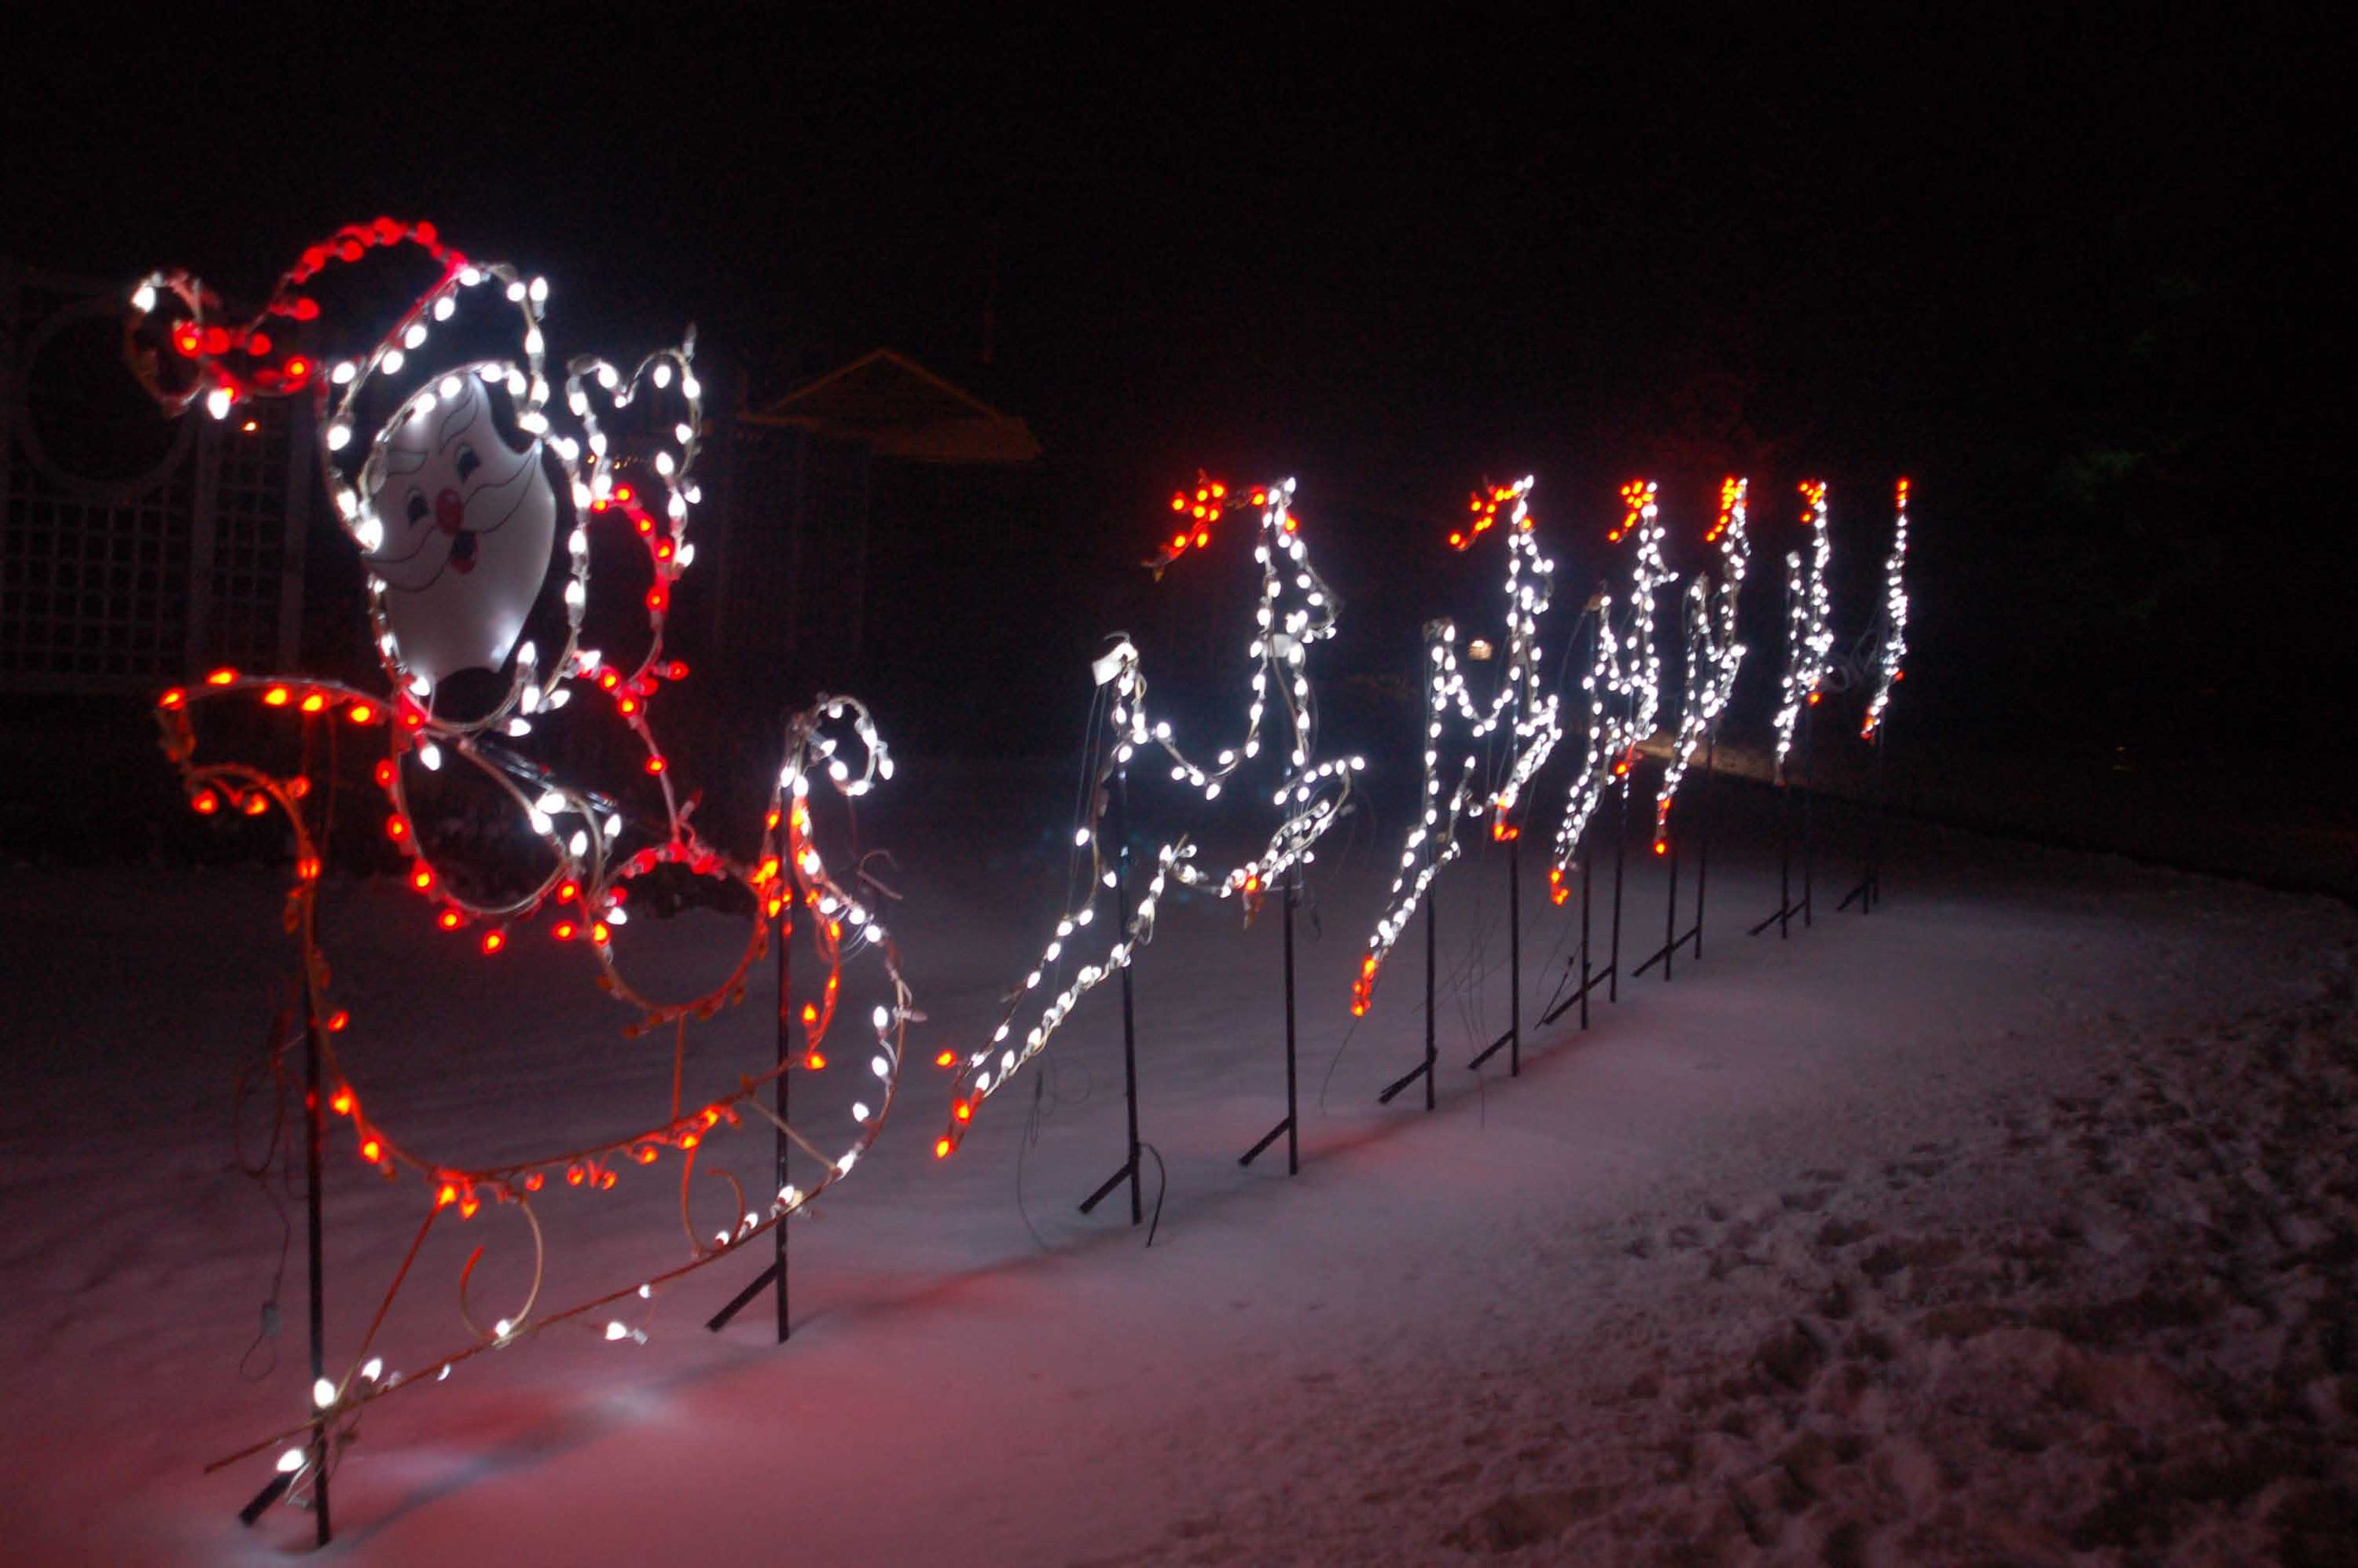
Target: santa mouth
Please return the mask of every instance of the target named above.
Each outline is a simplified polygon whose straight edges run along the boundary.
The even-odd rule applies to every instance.
[[[471,573],[477,562],[477,547],[476,535],[471,532],[462,530],[452,536],[449,549],[449,559],[451,568],[462,574]]]

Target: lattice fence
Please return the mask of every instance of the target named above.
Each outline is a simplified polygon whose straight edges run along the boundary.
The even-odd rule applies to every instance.
[[[0,690],[138,691],[219,665],[287,668],[294,661],[301,612],[304,524],[311,492],[306,409],[269,403],[224,425],[201,416],[163,421],[122,360],[120,289],[0,263]]]

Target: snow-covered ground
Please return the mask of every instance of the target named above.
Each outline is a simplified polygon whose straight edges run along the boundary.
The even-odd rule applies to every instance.
[[[1758,808],[1721,830],[1704,960],[1533,1035],[1520,1080],[1462,1065],[1506,1020],[1502,862],[1478,855],[1443,880],[1442,1108],[1373,1098],[1422,1048],[1418,932],[1355,1030],[1346,1002],[1387,855],[1368,842],[1330,860],[1301,929],[1304,1170],[1235,1162],[1282,1108],[1277,931],[1200,904],[1172,909],[1136,973],[1144,1130],[1169,1178],[1152,1249],[1113,1202],[1085,1220],[1072,1207],[1120,1158],[1120,1054],[1111,988],[1092,996],[1036,1079],[997,1098],[955,1159],[935,1162],[942,1079],[919,1065],[878,1149],[794,1234],[795,1340],[777,1348],[758,1309],[718,1337],[699,1326],[758,1261],[727,1260],[661,1296],[647,1345],[553,1331],[376,1407],[334,1479],[339,1556],[392,1562],[1195,1563],[1540,1561],[2350,1561],[2358,1541],[2358,1073],[2348,911],[2325,903],[1920,830],[1897,835],[1883,909],[1752,941],[1741,928],[1774,901]],[[267,1475],[266,1456],[206,1477],[203,1463],[287,1423],[304,1401],[300,1225],[286,1255],[283,1332],[250,1353],[284,1235],[268,1195],[230,1169],[232,1085],[259,1056],[281,958],[271,875],[178,871],[4,874],[9,1092],[0,1103],[0,1393],[12,1432],[0,1481],[0,1555],[13,1562],[268,1561],[308,1547],[308,1519],[280,1509],[246,1531],[233,1512]],[[450,946],[397,885],[340,885],[329,907],[354,1074],[376,1114],[414,1142],[471,1159],[646,1120],[669,1094],[668,1048],[620,1037],[578,951],[524,938],[494,962]],[[900,850],[898,932],[933,1050],[979,1042],[1053,918],[1056,860],[1035,794],[979,787],[883,800],[865,825]],[[681,1257],[676,1180],[666,1166],[601,1196],[546,1198],[554,1301],[656,1271]],[[330,1141],[330,1346],[349,1351],[415,1227],[422,1195],[379,1180]],[[430,1240],[382,1341],[395,1368],[458,1346],[457,1272],[479,1242],[484,1300],[519,1289],[519,1234],[490,1212]],[[769,1053],[761,991],[697,1045],[689,1072],[709,1093]],[[1566,922],[1526,865],[1526,990],[1542,1000]],[[1633,957],[1660,940],[1660,871],[1633,861],[1625,945]],[[685,952],[726,939],[719,916],[689,914],[645,936]],[[757,1175],[770,1141],[749,1129],[712,1152]]]

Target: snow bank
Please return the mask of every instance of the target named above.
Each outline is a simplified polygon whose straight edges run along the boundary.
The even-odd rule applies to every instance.
[[[756,1266],[726,1262],[662,1297],[648,1346],[552,1334],[384,1403],[335,1477],[340,1555],[361,1560],[1054,1563],[1601,1561],[2331,1560],[2352,1541],[2358,1177],[2347,911],[2327,904],[1931,833],[1903,836],[1877,915],[1828,917],[1786,942],[1739,934],[1774,898],[1758,821],[1724,826],[1704,962],[1628,984],[1591,1031],[1537,1033],[1518,1082],[1460,1064],[1505,1022],[1501,865],[1487,853],[1443,882],[1444,1106],[1436,1115],[1371,1103],[1422,1042],[1415,965],[1398,966],[1356,1029],[1346,1000],[1383,869],[1338,855],[1302,926],[1305,1172],[1234,1163],[1282,1109],[1276,932],[1191,905],[1172,910],[1138,974],[1144,1131],[1169,1173],[1157,1239],[1071,1208],[1120,1158],[1120,1055],[1110,992],[1078,1016],[1031,1092],[994,1104],[952,1162],[930,1158],[937,1106],[922,1074],[876,1152],[794,1236],[796,1338],[780,1351],[754,1312],[719,1337],[697,1326]],[[267,1465],[206,1478],[199,1466],[301,1411],[301,1236],[293,1238],[280,1335],[254,1342],[284,1234],[268,1195],[228,1171],[230,1085],[258,1053],[276,967],[276,885],[264,875],[14,873],[0,881],[11,931],[0,1392],[18,1438],[0,1480],[0,1538],[11,1561],[269,1561],[308,1543],[308,1520],[282,1509],[248,1532],[232,1518]],[[619,1037],[569,951],[520,940],[500,970],[447,946],[399,889],[337,891],[329,935],[354,1014],[353,1069],[382,1115],[471,1154],[628,1118],[669,1089],[669,1054]],[[902,847],[900,935],[934,1048],[974,1040],[1054,913],[1053,854],[948,793],[879,806],[871,831]],[[349,1350],[417,1219],[417,1193],[384,1185],[340,1149],[330,1159],[330,1345]],[[664,1266],[680,1252],[676,1182],[652,1175],[600,1199],[546,1205],[558,1291]],[[456,1270],[479,1241],[487,1292],[514,1285],[516,1251],[481,1226],[432,1242],[384,1342],[395,1368],[451,1345]],[[720,1083],[769,1050],[759,995],[696,1048],[690,1073]],[[1526,882],[1527,1019],[1567,925]],[[1660,940],[1658,871],[1632,864],[1627,949]],[[660,934],[687,949],[718,937],[694,913]],[[712,1153],[758,1169],[766,1137]]]

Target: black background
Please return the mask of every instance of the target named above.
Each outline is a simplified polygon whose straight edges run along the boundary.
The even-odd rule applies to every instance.
[[[1833,481],[1843,622],[1863,620],[1898,473],[1917,484],[1917,657],[1907,693],[1927,742],[2133,771],[2223,801],[2338,796],[2351,666],[2348,519],[2339,489],[2351,384],[2338,304],[2346,135],[2324,19],[2251,6],[2212,16],[1954,8],[1942,19],[1698,18],[1609,30],[1531,17],[1449,28],[1335,18],[1132,34],[1025,23],[955,29],[919,13],[838,37],[806,13],[679,22],[655,8],[362,22],[298,13],[214,24],[11,25],[5,254],[98,276],[179,264],[251,298],[319,233],[379,212],[433,218],[454,243],[547,272],[575,345],[633,352],[692,321],[742,396],[771,395],[878,343],[894,344],[1032,422],[1074,567],[1045,561],[1037,602],[973,608],[1074,622],[1078,649],[1116,622],[1065,590],[1144,553],[1169,491],[1206,463],[1230,474],[1298,472],[1320,553],[1347,599],[1382,606],[1372,658],[1413,649],[1419,594],[1451,570],[1436,541],[1476,480],[1538,471],[1541,508],[1576,587],[1601,568],[1616,486],[1639,471],[1661,478],[1674,535],[1699,534],[1721,471],[1753,474],[1762,570],[1799,538],[1793,481],[1818,472]],[[964,676],[1052,707],[1072,692],[1071,670],[999,669]]]

